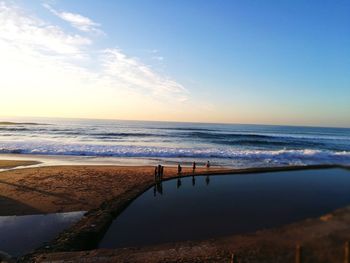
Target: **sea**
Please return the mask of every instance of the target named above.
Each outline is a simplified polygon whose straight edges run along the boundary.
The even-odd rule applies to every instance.
[[[201,165],[209,160],[212,165],[242,168],[299,165],[332,164],[350,165],[350,128],[309,127],[258,125],[190,123],[172,122],[131,121],[103,120],[57,119],[41,119],[35,123],[25,123],[8,125],[0,124],[0,155],[33,156],[47,156],[63,158],[77,157],[81,160],[107,160],[111,163],[122,164],[134,163],[149,164],[161,163],[173,165],[180,163],[184,165],[189,165],[194,161]]]

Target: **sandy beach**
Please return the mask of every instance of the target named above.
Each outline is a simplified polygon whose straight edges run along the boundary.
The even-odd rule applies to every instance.
[[[152,184],[154,180],[154,167],[150,166],[52,166],[46,167],[18,169],[6,171],[0,173],[0,215],[18,215],[46,213],[82,211],[87,211],[96,208],[103,202],[118,197],[130,189],[137,189]],[[26,164],[35,164],[35,162],[29,161],[1,161],[0,166],[8,168]],[[164,171],[164,178],[169,178],[177,176],[177,169],[174,167],[166,167]],[[193,172],[191,168],[184,167],[183,173]],[[207,168],[197,168],[196,172],[205,172]],[[218,170],[214,168],[210,171]]]

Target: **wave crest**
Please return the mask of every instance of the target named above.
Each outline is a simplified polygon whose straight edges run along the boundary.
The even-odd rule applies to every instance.
[[[215,158],[245,160],[254,162],[258,161],[269,162],[277,162],[282,164],[299,162],[306,163],[330,163],[339,164],[350,163],[350,151],[336,151],[326,150],[304,149],[291,149],[269,150],[232,149],[222,148],[181,148],[141,146],[104,145],[84,144],[66,144],[48,143],[44,145],[40,143],[35,143],[21,142],[23,143],[0,144],[0,153],[14,153],[33,154],[56,155],[102,156],[126,157],[161,158],[207,158],[205,159]]]

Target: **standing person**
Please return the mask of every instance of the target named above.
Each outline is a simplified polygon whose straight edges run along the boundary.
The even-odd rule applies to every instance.
[[[209,159],[206,164],[206,168],[210,168],[210,164]]]
[[[192,166],[193,172],[195,171],[196,167],[196,162],[194,161]]]
[[[161,168],[161,172],[160,175],[161,173],[161,178],[163,178],[164,168],[164,166],[161,166],[160,170]]]
[[[156,179],[157,181],[158,173],[158,168],[156,165],[154,172],[155,181]]]
[[[181,174],[182,168],[180,164],[178,164],[178,174]]]
[[[161,176],[161,166],[159,163],[158,168],[157,175],[159,179]]]

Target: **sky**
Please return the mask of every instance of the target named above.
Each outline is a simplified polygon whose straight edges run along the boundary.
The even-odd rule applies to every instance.
[[[54,117],[210,122],[301,125],[350,127],[350,1],[292,0],[288,1],[228,0],[213,1],[195,0],[130,0],[102,1],[82,0],[0,1],[0,117]]]

